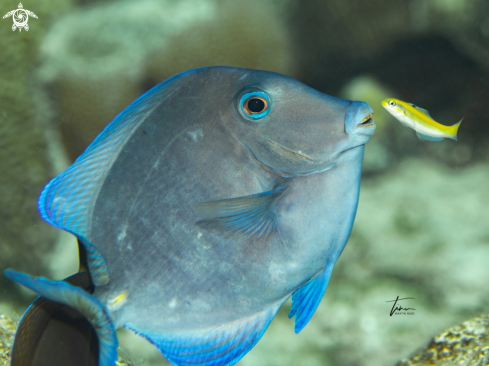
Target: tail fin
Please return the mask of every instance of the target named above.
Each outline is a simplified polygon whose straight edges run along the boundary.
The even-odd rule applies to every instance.
[[[457,135],[459,127],[462,122],[464,118],[464,116],[460,121],[450,127],[453,129],[453,136],[449,137],[452,139],[456,141],[458,141],[458,139]]]
[[[114,327],[108,315],[105,307],[94,297],[84,290],[94,291],[87,273],[81,272],[64,281],[51,281],[44,278],[34,278],[22,273],[11,270],[4,271],[6,277],[27,287],[41,295],[28,309],[22,318],[18,328],[12,349],[11,366],[38,366],[43,365],[62,366],[66,365],[87,366],[112,366],[117,358],[117,340]]]

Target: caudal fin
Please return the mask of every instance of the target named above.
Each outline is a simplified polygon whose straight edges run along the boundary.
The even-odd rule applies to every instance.
[[[464,118],[464,116],[459,122],[451,126],[453,135],[450,138],[456,141],[458,141],[458,139],[457,135],[459,127],[462,122]]]
[[[44,278],[34,278],[22,273],[11,270],[4,271],[6,277],[25,286],[41,295],[28,309],[20,321],[12,349],[11,366],[36,366],[45,365],[62,366],[66,365],[81,366],[112,366],[117,358],[117,340],[114,327],[108,315],[105,307],[85,290],[93,291],[87,272],[81,272],[64,281],[51,281]]]

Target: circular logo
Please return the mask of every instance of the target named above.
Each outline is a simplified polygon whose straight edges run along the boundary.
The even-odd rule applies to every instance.
[[[28,15],[25,9],[16,9],[13,15],[13,19],[14,25],[20,28],[21,27],[23,27],[27,24],[28,20]]]

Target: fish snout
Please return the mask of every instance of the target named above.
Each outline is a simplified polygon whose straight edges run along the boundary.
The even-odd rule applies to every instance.
[[[345,119],[345,130],[347,134],[352,134],[359,133],[368,135],[372,135],[374,133],[376,125],[372,117],[373,115],[373,111],[367,103],[358,101],[354,101],[350,106],[347,111]]]

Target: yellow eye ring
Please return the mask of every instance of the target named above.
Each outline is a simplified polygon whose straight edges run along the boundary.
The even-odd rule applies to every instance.
[[[262,92],[257,91],[244,94],[240,100],[240,107],[242,112],[245,116],[254,120],[257,120],[266,116],[270,110],[270,101],[269,96]]]
[[[264,98],[262,97],[254,96],[249,98],[244,102],[243,107],[244,112],[249,115],[258,114],[262,113],[266,110],[268,109],[268,101]]]

